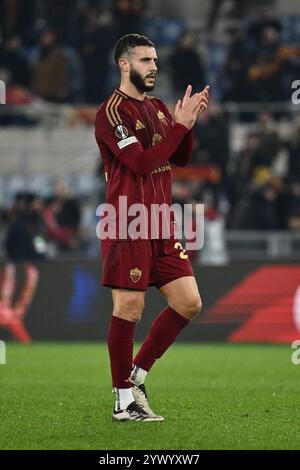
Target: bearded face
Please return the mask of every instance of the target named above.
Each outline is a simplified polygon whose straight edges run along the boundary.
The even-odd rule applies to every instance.
[[[149,72],[145,75],[137,71],[131,63],[130,74],[130,80],[133,85],[142,93],[150,91],[154,90],[156,77],[156,72]]]

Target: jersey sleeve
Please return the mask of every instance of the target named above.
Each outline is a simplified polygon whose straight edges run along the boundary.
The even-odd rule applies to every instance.
[[[192,128],[184,137],[179,145],[176,149],[172,156],[170,157],[170,161],[176,165],[181,167],[186,166],[189,162],[191,158],[194,145],[194,129]],[[168,108],[165,104],[161,102],[163,105],[166,114],[174,127],[175,124],[173,118]]]
[[[136,134],[130,115],[126,109],[118,109],[118,113],[114,118],[110,120],[111,116],[104,115],[98,112],[96,119],[96,127],[95,131],[97,142],[103,141],[110,149],[114,156],[133,172],[137,174],[144,175],[149,174],[171,157],[188,131],[186,127],[177,123],[170,127],[163,141],[152,147],[145,150],[144,149]]]
[[[103,141],[110,149],[115,156],[118,157],[126,147],[138,144],[140,146],[135,130],[130,117],[129,113],[123,110],[112,110],[106,109],[98,113],[96,119],[95,129],[96,141]]]
[[[191,159],[192,154],[194,146],[194,132],[193,127],[185,136],[184,138],[178,147],[175,151],[171,158],[171,162],[178,166],[182,166],[182,167],[187,165]]]

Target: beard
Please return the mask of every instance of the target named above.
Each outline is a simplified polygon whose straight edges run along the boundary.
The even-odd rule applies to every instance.
[[[154,89],[155,85],[155,83],[152,84],[154,85],[147,85],[146,82],[146,78],[143,78],[131,65],[130,74],[130,79],[131,83],[135,86],[137,90],[143,93],[148,91],[152,91]]]

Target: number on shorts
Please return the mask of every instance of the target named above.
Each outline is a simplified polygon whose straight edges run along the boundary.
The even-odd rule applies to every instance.
[[[175,249],[180,249],[181,251],[180,250],[180,255],[179,255],[181,259],[188,259],[188,255],[186,254],[186,250],[185,250],[180,242],[176,242],[174,246]]]

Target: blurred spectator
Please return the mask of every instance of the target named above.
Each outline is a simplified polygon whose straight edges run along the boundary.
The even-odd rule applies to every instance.
[[[226,45],[226,57],[223,65],[221,69],[220,80],[220,84],[222,91],[222,100],[226,102],[228,101],[237,102],[247,102],[249,99],[249,92],[248,75],[247,77],[249,58],[246,49],[245,42],[241,28],[231,28],[227,29],[224,40]]]
[[[146,0],[114,0],[114,5],[112,11],[114,19],[114,28],[115,36],[114,40],[116,40],[124,35],[131,33],[144,34],[144,19],[147,6]]]
[[[275,31],[280,35],[282,31],[282,25],[280,19],[276,15],[276,9],[272,8],[272,5],[267,4],[273,2],[260,2],[257,6],[253,11],[253,15],[249,24],[247,28],[247,34],[248,38],[252,41],[252,47],[256,49],[260,47],[264,40],[265,30],[269,28]]]
[[[32,32],[38,0],[9,0],[11,1],[4,0],[0,0],[0,29],[2,30],[4,38],[10,37],[16,34],[20,35],[24,39]]]
[[[292,130],[291,134],[289,147],[290,147],[289,170],[289,175],[294,178],[300,180],[300,119],[299,117],[291,123]]]
[[[34,88],[37,94],[46,100],[52,102],[62,102],[66,100],[69,92],[68,85],[68,63],[65,54],[57,42],[56,34],[54,30],[48,29],[40,36],[40,43],[38,48],[36,61],[34,65]]]
[[[67,213],[67,216],[62,215],[62,209],[63,205],[62,201],[55,197],[51,197],[45,201],[45,207],[43,212],[43,216],[47,234],[48,238],[54,242],[60,250],[71,250],[75,249],[79,247],[78,241],[76,237],[78,234],[78,220],[68,220],[68,209],[64,207],[64,212]],[[59,223],[59,219],[61,219],[67,224],[64,226]]]
[[[279,221],[280,229],[287,229],[291,228],[291,220],[294,216],[296,220],[300,209],[300,180],[290,179],[285,180],[281,191],[278,197],[276,204],[276,209],[278,216]]]
[[[38,196],[28,193],[23,196],[18,195],[16,201],[15,209],[13,210],[12,217],[8,226],[7,235],[5,244],[7,253],[10,260],[14,262],[36,261],[44,258],[46,251],[46,245],[44,233],[44,226],[42,216],[42,201]]]
[[[232,19],[241,20],[247,15],[251,14],[250,13],[263,5],[269,5],[274,3],[274,0],[232,0],[230,3],[226,0],[210,0],[206,27],[209,32],[213,31],[220,11],[224,4],[229,4],[231,8],[227,12],[227,16]]]
[[[209,7],[207,21],[206,27],[207,31],[211,32],[214,29],[219,12],[221,8],[224,3],[224,0],[211,0],[209,4]]]
[[[22,86],[12,82],[11,77],[9,70],[4,68],[0,68],[0,80],[4,81],[6,85],[6,105],[19,105],[28,104],[34,101],[34,96],[29,90]],[[15,115],[10,117],[14,119]]]
[[[298,231],[300,232],[300,208],[292,210],[289,216],[287,227],[289,230]]]
[[[8,126],[15,125],[30,126],[36,124],[37,120],[35,117],[28,116],[21,107],[20,105],[25,105],[34,102],[35,98],[31,92],[27,89],[20,85],[14,84],[11,83],[11,78],[10,72],[6,69],[0,69],[0,80],[6,84],[6,104],[13,106],[20,106],[12,113],[6,113],[0,114],[0,122],[1,126]]]
[[[287,71],[289,74],[288,82],[291,83],[297,76],[300,70],[300,64],[299,60],[300,54],[300,47],[281,45],[281,29],[275,25],[267,25],[262,28],[260,32],[260,40],[255,48],[255,58],[248,72],[250,83],[250,93],[253,101],[263,101],[280,102],[290,98],[290,89],[286,90],[285,84],[286,84],[285,75]]]
[[[240,153],[237,158],[236,168],[234,173],[232,177],[232,186],[231,199],[233,204],[235,204],[237,200],[245,190],[245,188],[250,180],[253,174],[255,168],[264,164],[264,157],[261,150],[261,136],[257,133],[252,133],[248,135],[244,149]]]
[[[109,66],[109,58],[113,41],[111,27],[105,23],[105,17],[98,13],[96,9],[89,8],[82,12],[80,33],[79,50],[83,65],[85,77],[84,92],[85,101],[89,103],[99,103],[104,100],[107,92],[107,81]]]
[[[28,88],[30,84],[30,71],[29,64],[23,49],[22,42],[20,36],[12,36],[1,48],[1,38],[0,41],[0,68],[3,68],[9,71],[10,76],[10,80],[13,85],[19,85],[23,87]]]
[[[29,343],[31,339],[24,325],[24,318],[33,299],[36,289],[39,277],[38,269],[36,265],[37,261],[44,259],[47,249],[47,245],[44,235],[44,227],[41,214],[42,208],[42,202],[40,198],[34,194],[18,194],[9,220],[5,245],[7,254],[7,261],[2,272],[2,281],[0,287],[0,325],[11,332],[15,339],[24,343]],[[15,299],[16,283],[16,272],[20,265],[24,272],[24,283],[17,299]]]
[[[78,2],[71,0],[42,0],[40,8],[46,25],[48,25],[55,30],[59,38],[64,42],[68,42],[70,33],[74,24],[76,16],[76,11],[78,7]]]
[[[272,164],[280,149],[281,143],[278,131],[278,123],[276,123],[272,114],[266,112],[262,112],[257,115],[256,122],[255,126],[260,134],[260,138],[261,142],[260,144],[261,148],[261,152],[263,156],[263,160],[262,164],[268,165]]]
[[[275,26],[265,26],[262,30],[261,35],[261,39],[256,49],[256,56],[254,62],[249,69],[250,92],[253,101],[280,101],[283,91],[283,79],[282,75],[283,71],[280,49],[280,32]]]
[[[257,116],[257,121],[254,127],[255,131],[251,132],[246,138],[245,146],[238,155],[236,161],[235,169],[231,177],[230,195],[232,203],[235,204],[236,201],[249,185],[250,181],[253,177],[255,172],[262,167],[266,167],[275,174],[281,177],[285,176],[285,172],[284,165],[281,160],[286,156],[281,154],[283,144],[280,140],[278,132],[278,127],[270,113],[262,113]]]
[[[206,84],[206,81],[204,67],[196,46],[192,33],[188,31],[184,31],[181,35],[177,44],[172,52],[169,60],[170,70],[170,76],[172,83],[174,94],[177,96],[182,96],[187,86],[191,84],[194,91],[201,91]]]
[[[196,155],[192,162],[199,163],[213,163],[219,166],[221,173],[223,182],[225,182],[227,173],[227,165],[229,158],[229,133],[228,120],[224,112],[222,112],[220,107],[215,103],[211,103],[207,112],[202,121],[198,121],[195,128],[196,146]]]
[[[72,228],[77,231],[80,223],[80,214],[79,201],[75,198],[71,197],[63,201],[62,208],[59,218],[60,218],[62,226],[68,227]]]
[[[80,247],[80,226],[81,212],[78,200],[70,196],[70,194],[58,184],[57,187],[58,191],[56,195],[48,198],[44,201],[35,194],[27,193],[16,193],[15,200],[13,206],[9,211],[7,216],[3,212],[2,219],[6,225],[5,234],[5,243],[6,251],[10,260],[13,262],[44,259],[50,240],[53,248],[60,250],[78,250]]]
[[[274,230],[279,228],[279,222],[276,210],[276,203],[280,187],[280,182],[272,176],[271,172],[265,167],[261,167],[255,172],[249,191],[246,190],[243,196],[238,201],[233,212],[233,218],[230,228],[240,230]]]

